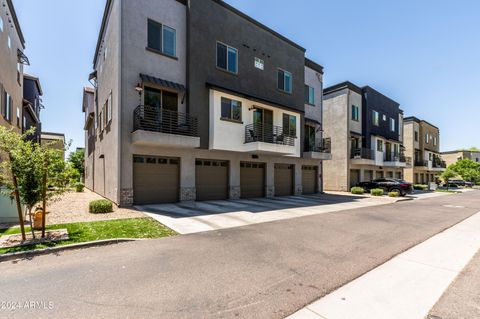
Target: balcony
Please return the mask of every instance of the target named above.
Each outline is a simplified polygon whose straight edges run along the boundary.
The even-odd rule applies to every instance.
[[[198,148],[200,145],[200,139],[198,133],[198,121],[196,117],[187,114],[155,107],[140,105],[134,111],[134,129],[132,135],[132,143],[136,145],[153,146],[180,148]]]
[[[428,161],[415,160],[415,164],[414,162],[415,167],[428,167]]]
[[[330,160],[332,159],[331,148],[331,139],[329,138],[323,138],[322,141],[321,145],[308,145],[304,150],[304,155],[303,157],[307,159],[324,160]]]
[[[245,142],[246,152],[252,152],[257,153],[291,155],[295,154],[295,141],[297,137],[283,132],[283,128],[275,125],[257,124],[250,124],[245,126]]]
[[[352,148],[351,151],[351,158],[352,164],[363,165],[374,165],[375,163],[375,151],[371,149],[365,148]]]
[[[406,167],[407,165],[407,158],[403,155],[405,154],[386,154],[384,158],[384,162],[383,165],[389,167]]]

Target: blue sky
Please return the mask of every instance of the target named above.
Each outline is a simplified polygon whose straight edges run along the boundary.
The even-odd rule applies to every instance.
[[[298,0],[294,1],[272,0],[227,0],[230,4],[308,49],[307,56],[325,67],[325,85],[331,85],[347,79],[359,85],[369,85],[400,103],[407,116],[414,115],[441,127],[441,149],[446,150],[462,147],[480,146],[480,136],[478,132],[480,104],[478,96],[480,92],[480,1],[474,0],[408,0],[396,1],[374,0]],[[27,53],[32,64],[27,71],[41,78],[44,91],[44,103],[46,107],[42,115],[43,129],[49,131],[65,132],[68,139],[73,139],[73,147],[83,146],[83,115],[81,111],[82,86],[88,85],[87,77],[92,68],[92,60],[102,16],[105,0],[13,0],[27,43]]]

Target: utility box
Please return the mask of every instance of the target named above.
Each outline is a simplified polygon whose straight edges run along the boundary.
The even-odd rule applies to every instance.
[[[438,189],[438,185],[434,182],[430,182],[429,185],[429,190],[434,191]]]

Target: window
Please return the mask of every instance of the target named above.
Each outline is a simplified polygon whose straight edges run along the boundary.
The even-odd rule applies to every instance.
[[[390,131],[395,132],[395,125],[396,127],[395,119],[391,118],[390,119]]]
[[[377,151],[382,152],[383,152],[383,141],[381,140],[377,140]]]
[[[425,135],[425,143],[428,144],[429,142],[429,136],[427,132]]]
[[[169,56],[176,57],[176,30],[170,27],[166,26],[154,21],[149,19],[148,22],[148,48],[155,50]]]
[[[12,37],[8,36],[7,41],[7,45],[10,50],[11,48],[11,38]]]
[[[4,32],[3,31],[4,26],[2,17],[0,15],[0,32]]]
[[[4,106],[2,110],[2,114],[6,120],[10,122],[11,120],[11,116],[12,100],[11,96],[5,91],[4,90],[4,95],[3,104]]]
[[[379,126],[379,113],[377,111],[373,111],[373,125],[375,126]]]
[[[305,85],[305,103],[312,105],[316,104],[315,103],[314,90],[314,88],[307,85]]]
[[[415,138],[415,142],[418,142],[418,131],[415,131],[414,134]]]
[[[283,131],[284,135],[295,137],[296,137],[296,116],[291,115],[287,114],[283,114]]]
[[[263,60],[259,58],[255,57],[254,62],[254,66],[259,69],[262,70],[264,70],[264,60]]]
[[[354,105],[353,104],[351,110],[352,112],[351,117],[352,115],[352,120],[357,121],[358,123],[359,119],[359,107]]]
[[[217,67],[219,68],[236,74],[237,72],[238,61],[237,60],[238,53],[237,49],[221,43],[217,41]]]
[[[17,117],[16,119],[16,123],[17,127],[20,127],[21,123],[20,109],[17,106],[16,113]]]
[[[282,91],[289,93],[293,92],[292,91],[292,74],[289,72],[284,70],[278,69],[278,81],[277,88]]]
[[[399,156],[399,146],[398,144],[394,144],[394,156],[397,157]]]
[[[104,62],[107,58],[108,53],[108,49],[109,48],[105,47],[103,57]]]
[[[437,137],[435,136],[433,140],[434,146],[437,146]]]
[[[225,119],[235,121],[241,122],[242,120],[242,104],[241,102],[222,97],[221,102],[221,119]]]
[[[106,103],[106,123],[107,125],[111,122],[112,118],[112,93],[110,93]]]

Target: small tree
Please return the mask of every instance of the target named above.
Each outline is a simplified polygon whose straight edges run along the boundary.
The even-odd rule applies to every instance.
[[[85,169],[84,163],[85,153],[86,152],[83,149],[77,150],[76,151],[71,153],[70,154],[68,158],[68,161],[74,169],[78,171],[79,175],[79,179],[81,177],[83,182],[84,173]]]
[[[457,173],[450,168],[448,168],[442,173],[441,178],[443,179],[447,186],[447,190],[449,190],[449,180],[454,177],[457,176]]]
[[[457,175],[462,176],[463,179],[467,181],[476,182],[480,180],[480,163],[467,159],[463,159],[449,166],[449,170],[450,169],[457,173]]]

